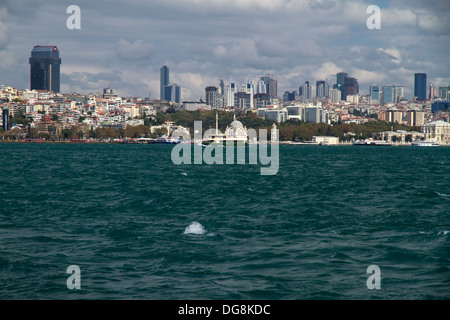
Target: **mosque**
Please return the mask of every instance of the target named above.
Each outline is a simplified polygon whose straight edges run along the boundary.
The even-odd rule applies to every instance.
[[[248,143],[247,129],[240,121],[236,120],[236,115],[234,115],[234,119],[231,123],[226,129],[224,134],[220,133],[218,129],[218,114],[216,114],[216,125],[215,134],[212,134],[210,139],[204,141],[204,144],[225,144],[229,143],[234,144],[244,144],[244,145]]]

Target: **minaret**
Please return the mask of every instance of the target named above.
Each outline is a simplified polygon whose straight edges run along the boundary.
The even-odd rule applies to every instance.
[[[271,143],[276,143],[280,142],[278,140],[278,131],[277,127],[275,123],[274,122],[271,130]]]

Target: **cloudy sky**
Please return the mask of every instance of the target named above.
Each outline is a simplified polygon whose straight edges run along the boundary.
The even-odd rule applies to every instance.
[[[29,87],[29,56],[34,45],[57,45],[62,59],[61,72],[61,89],[63,93],[77,92],[81,93],[100,92],[111,84],[121,96],[135,96],[159,98],[159,68],[166,64],[170,69],[170,80],[182,86],[183,100],[204,97],[204,88],[209,85],[218,85],[220,77],[240,84],[249,79],[255,81],[261,76],[271,73],[278,81],[278,92],[297,90],[301,83],[327,79],[330,85],[336,83],[336,72],[344,71],[357,78],[360,85],[360,93],[367,94],[370,84],[388,85],[392,84],[405,86],[405,96],[411,98],[413,94],[413,80],[415,71],[427,73],[429,81],[438,86],[450,85],[450,0],[417,1],[395,0],[342,1],[332,0],[107,0],[96,1],[78,0],[0,0],[0,83],[21,89]],[[69,30],[65,24],[70,15],[65,12],[70,5],[78,5],[81,10],[81,30]],[[378,5],[381,9],[381,29],[369,30],[365,24],[370,15],[367,11],[368,5]]]

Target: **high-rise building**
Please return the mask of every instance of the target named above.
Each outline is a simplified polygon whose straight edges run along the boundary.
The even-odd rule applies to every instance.
[[[424,123],[424,116],[425,112],[420,110],[408,110],[407,113],[407,124],[411,126],[422,126]]]
[[[338,89],[334,88],[330,90],[330,94],[331,102],[334,103],[339,103],[341,100],[341,91]]]
[[[447,99],[448,94],[450,91],[450,86],[446,87],[439,87],[439,91],[438,96],[440,99],[445,99],[443,100]]]
[[[321,98],[328,98],[329,94],[329,89],[328,85],[326,81],[320,80],[321,81],[316,81],[316,97]]]
[[[399,103],[400,98],[403,98],[404,96],[404,87],[402,86],[395,86],[395,103]]]
[[[430,100],[436,98],[437,96],[437,89],[438,88],[434,87],[432,83],[430,83],[429,90],[429,98]]]
[[[270,103],[270,96],[266,93],[256,93],[253,98],[254,102],[254,105],[256,109],[265,107],[269,105]]]
[[[382,98],[381,100],[382,104],[393,103],[395,103],[395,86],[391,85],[392,86],[383,86],[382,93]]]
[[[220,94],[221,88],[219,87],[213,86],[209,86],[205,88],[206,104],[210,106],[215,109],[224,107],[223,106],[223,97],[221,93]]]
[[[60,93],[60,69],[61,59],[59,56],[59,49],[55,46],[34,46],[31,52],[31,57],[29,58],[30,70],[30,90],[42,90]]]
[[[253,100],[251,94],[246,92],[239,91],[234,94],[234,107],[241,109],[247,109],[251,108],[251,104],[252,104],[251,100]]]
[[[3,108],[2,111],[2,127],[5,131],[9,130],[9,108]]]
[[[256,89],[256,93],[259,94],[264,94],[268,93],[266,91],[266,86],[263,80],[261,79],[259,80],[258,80]]]
[[[266,91],[265,93],[268,93],[271,98],[273,98],[277,97],[277,81],[272,78],[272,76],[268,75],[264,76],[259,79],[264,82]],[[257,92],[260,93],[264,93],[262,92]]]
[[[345,79],[347,78],[348,74],[345,72],[338,72],[336,76],[337,83],[336,84],[333,88],[337,89],[341,92],[341,96],[340,99],[342,100],[346,100],[344,89]]]
[[[344,100],[346,100],[347,96],[350,95],[357,95],[359,92],[359,87],[358,82],[356,78],[348,77],[347,76],[344,80],[344,94],[342,98]]]
[[[301,98],[305,100],[309,100],[312,99],[312,88],[309,81],[306,81],[305,84],[300,87],[301,89],[302,95],[301,93]]]
[[[370,88],[370,103],[379,103],[380,101],[380,89],[378,85],[371,85]]]
[[[426,87],[427,75],[424,73],[415,73],[414,76],[414,96],[419,100],[425,100],[426,98]]]
[[[225,86],[224,101],[224,106],[227,107],[234,107],[234,101],[235,103],[234,95],[237,91],[235,83],[231,83],[233,82],[229,83]]]
[[[169,78],[169,68],[166,66],[164,66],[160,68],[160,99],[163,100],[170,100],[166,99],[165,94],[166,89],[164,88],[170,83]]]
[[[172,83],[170,83],[164,87],[164,100],[180,103],[181,101],[181,88],[179,85]]]

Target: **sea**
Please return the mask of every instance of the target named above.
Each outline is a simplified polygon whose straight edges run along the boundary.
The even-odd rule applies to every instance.
[[[136,144],[0,143],[0,300],[320,300],[445,300],[450,298],[450,147],[279,145],[279,172],[271,175],[261,175],[262,164],[174,164],[171,145]]]

